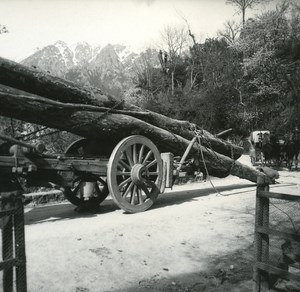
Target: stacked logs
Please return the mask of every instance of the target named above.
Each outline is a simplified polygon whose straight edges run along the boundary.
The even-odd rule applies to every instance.
[[[255,182],[261,173],[236,161],[241,155],[244,149],[217,137],[196,125],[187,121],[176,120],[154,112],[141,109],[104,93],[99,88],[83,87],[41,71],[20,64],[0,57],[0,115],[67,131],[83,137],[94,139],[98,141],[112,141],[112,145],[128,136],[137,134],[145,136],[154,142],[161,152],[171,152],[176,156],[182,156],[196,132],[200,138],[199,144],[195,142],[189,154],[200,161],[200,170],[205,171],[205,166],[211,176],[225,177],[231,174]]]

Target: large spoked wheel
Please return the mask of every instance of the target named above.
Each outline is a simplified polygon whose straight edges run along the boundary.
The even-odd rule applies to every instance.
[[[111,155],[108,163],[107,178],[108,187],[112,197],[117,205],[124,210],[131,213],[141,212],[150,208],[159,194],[162,182],[163,174],[163,164],[157,147],[148,139],[142,136],[135,135],[124,139],[116,146]]]
[[[87,201],[85,197],[85,193],[89,191],[89,206],[98,206],[105,200],[109,193],[106,181],[102,178],[92,174],[82,174],[76,178],[73,182],[73,187],[64,187],[64,194],[67,200],[73,204],[80,207],[84,207],[86,205]],[[87,139],[83,138],[72,143],[66,150],[65,155],[70,156],[89,156],[91,151],[91,143],[94,142]]]

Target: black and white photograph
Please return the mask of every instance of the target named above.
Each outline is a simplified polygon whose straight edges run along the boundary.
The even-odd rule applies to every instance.
[[[300,0],[0,0],[0,292],[285,292],[300,292]]]

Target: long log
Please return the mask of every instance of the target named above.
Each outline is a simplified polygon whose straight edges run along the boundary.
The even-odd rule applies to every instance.
[[[66,108],[62,102],[60,107],[59,105],[51,102],[45,98],[2,85],[0,85],[0,115],[6,116],[30,122],[68,131],[81,136],[104,141],[124,138],[134,134],[144,135],[153,141],[161,151],[169,151],[177,155],[181,156],[186,148],[189,144],[189,140],[168,131],[145,122],[128,115],[117,113],[104,114],[100,112],[90,111],[87,109]],[[205,165],[210,175],[218,177],[225,177],[231,174],[255,182],[261,173],[234,160],[226,156],[215,152],[195,143],[191,150],[191,154],[200,158],[200,170],[205,171]]]
[[[100,107],[99,111],[104,111],[125,114],[136,118],[179,135],[189,140],[193,138],[195,129],[200,130],[203,141],[203,146],[210,148],[217,152],[238,160],[243,152],[243,148],[218,138],[207,131],[196,125],[187,121],[183,121],[170,118],[160,114],[142,109],[103,93],[99,88],[89,87],[83,87],[76,84],[54,76],[31,67],[25,66],[15,62],[0,57],[0,84],[15,88],[59,102],[93,106]]]

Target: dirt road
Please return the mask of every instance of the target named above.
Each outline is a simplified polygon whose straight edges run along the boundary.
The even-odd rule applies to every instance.
[[[74,206],[66,203],[30,209],[26,209],[26,240],[28,292],[60,292],[147,291],[252,291],[252,280],[253,239],[255,204],[255,187],[247,181],[230,176],[224,179],[213,178],[212,182],[220,193],[216,193],[209,181],[178,186],[160,196],[154,207],[147,212],[135,214],[126,214],[117,208],[110,198],[105,201],[99,214],[79,214],[74,211]],[[279,184],[272,186],[277,191],[300,194],[300,173],[283,170],[280,174]],[[249,156],[243,156],[242,163],[248,163]]]

